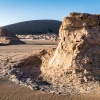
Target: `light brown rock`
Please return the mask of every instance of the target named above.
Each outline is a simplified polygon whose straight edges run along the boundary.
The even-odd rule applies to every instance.
[[[1,45],[10,44],[20,44],[25,42],[20,41],[15,35],[16,34],[12,34],[14,33],[8,31],[4,29],[0,29],[0,43]]]
[[[83,13],[71,13],[69,17],[65,17],[60,28],[59,32],[60,40],[57,48],[53,56],[49,61],[47,65],[43,66],[41,69],[44,76],[47,81],[49,76],[50,81],[53,83],[59,79],[59,82],[62,82],[62,84],[66,84],[66,83],[71,81],[72,80],[77,83],[77,78],[78,80],[81,78],[85,79],[85,83],[86,82],[88,81],[90,76],[94,79],[96,78],[94,77],[100,76],[100,15],[92,15]]]

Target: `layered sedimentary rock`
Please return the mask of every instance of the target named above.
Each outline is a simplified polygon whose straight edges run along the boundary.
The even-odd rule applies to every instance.
[[[76,83],[80,81],[81,82],[85,82],[95,80],[100,80],[100,15],[93,15],[82,13],[70,13],[70,15],[69,17],[65,17],[60,28],[59,32],[59,36],[60,40],[57,48],[53,56],[48,62],[48,64],[41,67],[41,70],[43,75],[45,79],[51,81],[49,82],[55,83],[58,81],[59,85],[60,83],[64,84],[69,83],[72,81],[75,83],[76,81]]]
[[[5,44],[3,45],[8,44],[17,44],[24,43],[18,39],[15,35],[16,34],[12,34],[14,33],[8,31],[4,29],[0,29],[0,43],[1,45]]]

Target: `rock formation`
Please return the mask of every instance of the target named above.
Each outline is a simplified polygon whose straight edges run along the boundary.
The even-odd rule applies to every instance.
[[[9,44],[19,44],[24,43],[18,39],[13,33],[8,31],[4,29],[0,29],[0,44],[4,45]]]
[[[69,17],[64,18],[64,19],[60,28],[59,33],[59,44],[55,51],[55,49],[34,51],[34,53],[30,54],[31,56],[26,57],[25,55],[26,58],[19,61],[11,67],[12,68],[6,67],[4,70],[5,65],[9,65],[7,64],[11,62],[10,61],[7,57],[5,61],[1,60],[2,63],[4,61],[4,63],[0,65],[2,65],[2,74],[0,75],[10,77],[11,80],[18,84],[24,84],[25,86],[30,84],[30,87],[33,88],[33,83],[37,83],[40,88],[49,92],[53,90],[54,93],[63,93],[68,94],[68,93],[72,94],[79,93],[85,93],[96,92],[100,91],[100,63],[99,65],[100,59],[100,15],[93,15],[82,13],[71,13]],[[43,82],[41,86],[40,83],[42,82],[45,81],[52,84],[50,88],[47,84],[45,89],[43,84]],[[11,61],[16,61],[16,59]]]
[[[52,58],[48,61],[48,65],[46,65],[44,64],[41,69],[44,77],[47,81],[48,80],[53,83],[62,84],[70,83],[72,81],[75,83],[81,82],[85,82],[95,80],[100,80],[100,15],[93,15],[82,13],[70,13],[70,15],[69,17],[65,17],[60,28],[59,32],[59,36],[60,40],[57,48]]]

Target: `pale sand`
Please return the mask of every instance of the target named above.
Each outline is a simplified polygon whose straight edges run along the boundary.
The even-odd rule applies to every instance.
[[[25,87],[20,86],[10,82],[6,79],[0,79],[0,100],[100,100],[100,93],[98,94],[94,93],[96,94],[84,94],[78,95],[68,96],[59,94],[59,95],[48,93],[44,93],[40,91],[34,91],[29,89]],[[19,53],[23,54],[31,52],[35,50],[42,49],[54,48],[57,46],[55,45],[51,45],[53,46],[49,45],[48,46],[46,45],[45,47],[45,42],[44,45],[29,45],[31,44],[27,45],[16,45],[4,46],[0,46],[0,54],[1,58],[3,56],[7,56],[7,55],[9,56],[13,54],[16,55]],[[42,44],[44,41],[41,41]],[[40,42],[39,40],[37,44]]]
[[[11,52],[18,53],[26,53],[31,52],[35,50],[43,49],[54,48],[56,47],[56,45],[50,46],[52,45],[11,45],[7,46],[0,46],[0,54],[5,53],[13,53]]]
[[[39,45],[57,45],[57,41],[48,40],[40,39],[33,39],[35,40],[29,39],[22,39],[20,40],[28,44]]]
[[[0,79],[0,100],[100,100],[100,94],[88,94],[76,95],[68,96],[59,94],[57,95],[58,94],[45,93],[41,91],[37,91],[31,90],[25,87],[20,86],[8,81],[6,80],[8,79]]]
[[[21,52],[25,53],[32,52],[32,51],[42,49],[55,48],[57,47],[57,41],[45,40],[27,40],[23,39],[25,40],[21,39],[27,43],[28,44],[14,45],[0,46],[0,54],[5,53],[13,53],[11,52],[18,53],[23,53]]]

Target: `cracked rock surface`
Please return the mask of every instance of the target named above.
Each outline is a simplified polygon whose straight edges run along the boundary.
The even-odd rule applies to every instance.
[[[68,85],[73,88],[74,87],[80,91],[82,91],[86,92],[87,90],[91,90],[93,89],[91,85],[91,84],[95,84],[95,82],[97,82],[96,84],[98,84],[96,88],[94,85],[94,90],[97,89],[97,91],[100,84],[99,81],[100,83],[100,15],[94,15],[82,13],[70,13],[70,16],[64,18],[64,19],[60,28],[59,33],[59,38],[60,38],[58,46],[53,56],[49,60],[47,65],[45,64],[41,68],[44,79],[54,84],[58,85],[62,84],[63,85]]]

